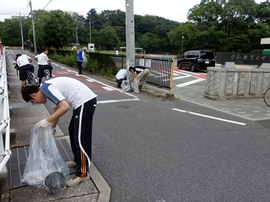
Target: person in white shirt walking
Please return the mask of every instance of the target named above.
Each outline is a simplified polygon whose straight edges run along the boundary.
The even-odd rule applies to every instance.
[[[45,69],[49,69],[50,71],[50,77],[52,77],[52,68],[48,63],[48,61],[51,62],[53,61],[49,59],[47,55],[48,53],[48,49],[44,49],[41,51],[43,52],[33,58],[38,61],[39,68],[38,70],[39,84],[41,84],[42,80],[42,79],[44,76],[44,71]]]
[[[21,87],[23,88],[25,86],[27,77],[27,71],[30,70],[33,74],[34,70],[34,66],[30,64],[32,62],[32,58],[31,58],[28,56],[24,54],[17,54],[16,57],[15,61],[19,67],[20,69],[19,73],[19,77],[21,82]]]

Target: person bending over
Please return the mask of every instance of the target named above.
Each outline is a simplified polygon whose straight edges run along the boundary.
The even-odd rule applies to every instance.
[[[17,54],[15,60],[15,61],[19,67],[20,71],[19,72],[19,78],[21,82],[21,87],[23,88],[26,84],[27,75],[27,71],[30,70],[33,74],[34,72],[34,66],[30,64],[32,62],[32,58],[31,58],[28,56],[24,54]]]
[[[96,99],[96,95],[84,84],[76,79],[64,77],[58,77],[51,80],[47,80],[40,86],[27,86],[22,89],[22,97],[26,102],[46,104],[48,98],[53,104],[53,109],[54,113],[47,118],[38,122],[36,126],[46,128],[50,126],[53,128],[57,125],[59,118],[65,114],[70,108],[73,108],[73,114],[68,128],[72,150],[74,157],[74,161],[66,162],[69,167],[76,167],[76,173],[75,177],[67,182],[67,186],[75,186],[84,181],[90,179],[89,170],[91,160],[92,142],[92,127],[93,117],[97,102]]]
[[[129,67],[129,71],[132,73],[134,73],[134,77],[130,80],[131,83],[134,79],[134,93],[140,93],[139,88],[139,83],[141,80],[142,87],[142,91],[145,91],[146,90],[146,86],[145,81],[146,78],[150,72],[146,67],[140,66],[137,66],[133,67]]]

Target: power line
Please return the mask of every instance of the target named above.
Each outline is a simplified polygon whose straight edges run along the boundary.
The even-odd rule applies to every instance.
[[[29,6],[27,6],[14,10],[8,11],[1,13],[0,14],[1,15],[3,15],[13,13],[24,9],[28,7]]]

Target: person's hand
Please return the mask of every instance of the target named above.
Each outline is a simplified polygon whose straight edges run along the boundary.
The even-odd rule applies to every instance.
[[[45,128],[49,127],[50,123],[51,122],[49,122],[45,119],[44,119],[40,121],[36,124],[38,128]]]

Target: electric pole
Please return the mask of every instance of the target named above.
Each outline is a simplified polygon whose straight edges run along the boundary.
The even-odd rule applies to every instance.
[[[134,4],[133,0],[125,0],[126,14],[126,59],[127,75],[127,79],[129,80],[134,77],[133,76],[132,73],[128,71],[128,68],[132,66],[134,67],[135,65],[135,34],[134,29],[135,25],[134,20]]]
[[[24,45],[23,36],[23,32],[21,18],[21,13],[19,13],[20,15],[20,21],[21,35],[22,45],[22,49],[24,49]]]
[[[90,45],[91,43],[91,25],[92,25],[91,21],[89,21],[89,25],[90,37]]]
[[[36,55],[37,53],[37,51],[35,37],[35,31],[34,20],[33,16],[32,7],[31,0],[30,1],[30,8],[32,20],[33,35],[34,46],[35,52]]]

